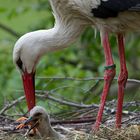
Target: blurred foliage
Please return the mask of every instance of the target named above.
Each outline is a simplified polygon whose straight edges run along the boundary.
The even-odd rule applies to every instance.
[[[7,1],[0,0],[0,55],[0,92],[1,96],[0,101],[0,108],[1,108],[10,101],[19,97],[23,95],[23,93],[16,92],[16,90],[22,89],[22,84],[20,76],[12,62],[12,50],[17,39],[17,37],[6,31],[1,25],[1,24],[9,28],[16,33],[21,35],[27,32],[44,28],[49,28],[53,27],[54,22],[54,18],[52,14],[51,8],[47,0],[14,0],[14,3],[10,0],[5,0]],[[80,78],[89,77],[98,77],[103,76],[104,68],[104,56],[103,49],[100,42],[100,38],[99,31],[95,37],[94,29],[90,27],[85,30],[85,31],[74,44],[70,45],[71,47],[55,52],[48,54],[42,58],[37,67],[37,76],[56,77],[76,77]],[[47,80],[37,79],[36,84],[36,89],[41,90],[51,90],[55,89],[56,97],[60,97],[57,93],[61,93],[61,97],[78,102],[90,103],[99,101],[99,96],[101,93],[103,82],[99,82],[95,80],[86,81],[56,80],[51,81]],[[140,79],[140,48],[139,50],[140,44],[139,33],[127,35],[126,40],[126,54],[127,64],[129,72],[129,78],[133,78]],[[118,50],[115,36],[111,35],[110,41],[111,41],[112,50],[114,59],[117,66],[117,76],[119,73],[119,65]],[[59,107],[58,104],[51,102],[46,102],[38,100],[38,104],[49,107],[49,105],[54,106],[54,110],[58,111]],[[128,96],[133,97],[133,99],[138,99],[138,90],[132,94],[128,94]],[[93,90],[88,90],[92,87],[94,87]],[[116,80],[113,84],[117,84]],[[25,103],[23,103],[25,108],[26,108]],[[135,95],[136,98],[134,98],[134,93]],[[63,111],[65,108],[63,106]]]

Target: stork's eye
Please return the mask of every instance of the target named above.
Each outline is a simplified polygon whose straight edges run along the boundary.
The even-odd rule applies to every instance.
[[[20,58],[19,56],[19,58],[16,62],[17,66],[22,70],[23,64]]]

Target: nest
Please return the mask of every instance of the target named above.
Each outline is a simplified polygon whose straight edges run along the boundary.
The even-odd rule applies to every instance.
[[[70,133],[66,135],[67,140],[139,140],[140,138],[140,126],[136,125],[131,126],[126,128],[122,128],[118,130],[109,128],[108,127],[104,127],[100,128],[101,129],[97,132],[92,134],[89,133],[89,134],[82,131],[72,130],[70,128],[71,132]],[[25,131],[26,130],[22,130],[22,132],[18,133],[20,132],[8,132],[6,133],[3,131],[0,132],[0,140],[27,140],[38,139],[40,138],[33,137],[27,136],[29,137],[25,137],[23,131]]]
[[[61,115],[57,114],[59,117],[57,118],[51,119],[51,123],[54,128],[59,132],[63,134],[67,137],[67,140],[140,140],[140,117],[139,113],[125,112],[123,112],[122,128],[120,129],[116,129],[114,128],[115,118],[114,112],[104,112],[103,123],[100,128],[98,132],[94,133],[91,133],[91,128],[95,120],[97,112],[98,109],[89,108],[85,109],[77,110],[81,113],[76,113],[76,112],[71,115],[71,120],[70,118],[68,119],[66,118],[62,120],[59,120],[59,118],[62,114]],[[25,128],[21,130],[17,130],[15,129],[18,124],[15,120],[8,116],[2,116],[1,114],[0,119],[0,140],[22,140],[39,139],[39,138],[28,136],[27,138],[25,135],[26,131],[27,133],[28,128]],[[64,128],[68,133],[63,132]]]

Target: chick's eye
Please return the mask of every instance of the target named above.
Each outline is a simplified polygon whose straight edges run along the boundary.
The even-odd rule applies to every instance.
[[[41,113],[37,113],[36,112],[35,117],[41,116],[43,114]]]
[[[23,63],[22,62],[20,58],[16,61],[17,66],[22,70]]]
[[[33,121],[35,124],[38,120],[39,119],[34,119]]]

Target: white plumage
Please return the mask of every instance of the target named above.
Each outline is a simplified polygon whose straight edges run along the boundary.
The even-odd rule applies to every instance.
[[[71,43],[76,40],[76,38],[80,36],[83,30],[88,26],[93,26],[100,30],[105,53],[106,65],[107,65],[105,75],[105,84],[103,92],[103,96],[101,102],[102,104],[99,111],[96,123],[96,127],[97,129],[100,123],[107,94],[112,80],[115,75],[115,67],[111,53],[108,37],[108,32],[113,32],[118,35],[119,51],[121,67],[121,72],[118,80],[119,86],[119,92],[118,90],[119,95],[117,116],[117,120],[116,124],[119,128],[121,121],[121,116],[122,106],[123,99],[124,89],[127,79],[127,71],[125,61],[124,49],[123,34],[130,31],[140,31],[140,1],[138,0],[78,0],[49,0],[55,17],[55,23],[54,28],[47,30],[41,30],[28,33],[22,36],[16,43],[13,52],[13,60],[17,67],[22,73],[23,80],[25,92],[29,110],[35,105],[34,96],[34,84],[31,79],[34,79],[35,68],[37,63],[41,57],[48,52],[53,51],[67,47]],[[34,100],[32,101],[29,103],[30,100]]]
[[[128,12],[128,11],[120,13],[116,20],[116,18],[101,19],[99,18],[94,18],[92,12],[91,14],[91,9],[94,8],[98,7],[98,5],[100,5],[101,0],[66,0],[50,0],[50,1],[53,11],[55,18],[55,24],[54,28],[47,30],[42,30],[29,33],[26,34],[19,39],[15,45],[13,53],[13,58],[15,65],[20,56],[23,63],[23,67],[25,70],[25,66],[29,73],[32,71],[39,58],[47,52],[63,48],[64,47],[68,47],[67,44],[71,43],[76,40],[77,36],[78,38],[82,32],[86,27],[91,25],[92,26],[96,27],[100,30],[104,30],[105,29],[110,32],[120,32],[124,33],[130,31],[139,31],[140,29],[140,12]]]

